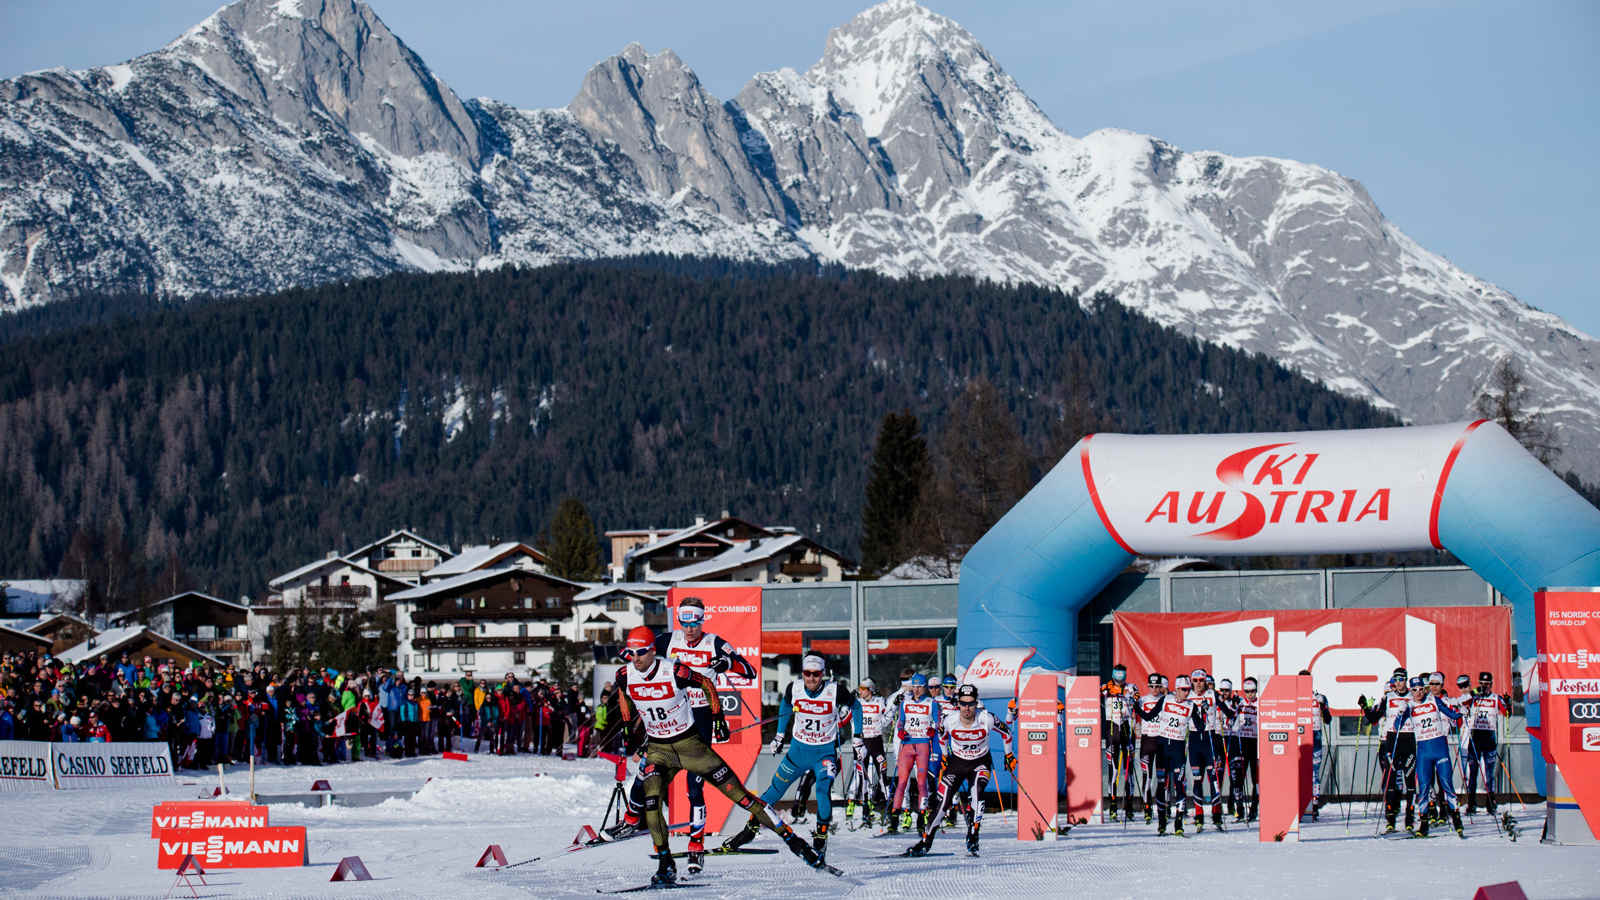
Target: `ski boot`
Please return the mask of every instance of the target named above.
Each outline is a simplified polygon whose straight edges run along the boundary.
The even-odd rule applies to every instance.
[[[1152,820],[1152,809],[1147,805],[1144,810],[1144,824],[1151,824]]]
[[[1466,806],[1465,815],[1470,818],[1477,814],[1477,806],[1475,796],[1469,798]],[[1489,814],[1493,814],[1492,809]]]
[[[1426,815],[1421,818],[1420,824],[1414,833],[1419,837],[1425,838],[1429,836],[1430,824],[1430,818]],[[1407,831],[1412,830],[1408,824]]]
[[[1385,835],[1390,834],[1394,834],[1397,830],[1395,821],[1391,819],[1386,821],[1385,827],[1383,831]]]
[[[812,847],[820,860],[826,861],[826,851],[830,828],[830,823],[826,821],[819,821],[815,827],[812,839]]]
[[[789,850],[812,868],[822,868],[825,864],[816,851],[801,837],[793,831],[793,829],[784,824],[780,832]]]
[[[892,835],[899,833],[902,814],[893,810],[889,810],[885,812],[886,827],[887,833]]]
[[[791,810],[791,822],[798,824],[803,823],[807,820],[808,812],[808,804],[799,800],[796,800]]]
[[[1164,809],[1160,811],[1158,818],[1157,836],[1165,836],[1167,832],[1168,818],[1166,811]]]
[[[705,850],[703,839],[696,837],[691,837],[687,847],[687,871],[691,875],[700,873],[704,867]]]
[[[633,836],[644,830],[644,826],[640,821],[630,816],[610,828],[602,829],[601,834],[606,841],[614,841]]]
[[[1114,804],[1107,805],[1108,813],[1107,821],[1114,823],[1118,821],[1118,811]]]
[[[658,868],[650,881],[651,886],[669,886],[677,883],[677,870],[669,848],[658,848],[658,852],[652,855],[658,859]]]
[[[1222,815],[1219,809],[1214,808],[1212,812],[1212,824],[1215,830],[1222,833],[1225,830],[1223,826]]]
[[[1204,811],[1197,807],[1195,811],[1194,819],[1195,833],[1198,834],[1203,832],[1205,825]]]
[[[846,822],[848,830],[856,830],[855,820],[858,805],[853,801],[848,801],[846,807]]]
[[[900,814],[900,827],[906,831],[912,831],[916,826],[914,815],[909,808],[904,810]]]
[[[1252,800],[1246,822],[1254,822],[1258,819],[1259,804],[1259,800]]]
[[[979,855],[979,832],[982,824],[978,822],[973,822],[968,825],[966,841],[966,848],[969,855],[975,857]]]
[[[1459,838],[1464,839],[1466,838],[1462,821],[1459,811],[1451,807],[1449,812],[1451,823]]]
[[[1174,818],[1173,833],[1176,835],[1180,836],[1184,835],[1184,822],[1185,816],[1181,813]]]
[[[720,852],[731,852],[739,849],[752,841],[759,832],[760,824],[753,816],[741,830],[723,841],[719,848]]]
[[[911,857],[919,857],[927,855],[931,849],[932,843],[932,835],[925,833],[920,836],[919,840],[904,851],[903,855]]]

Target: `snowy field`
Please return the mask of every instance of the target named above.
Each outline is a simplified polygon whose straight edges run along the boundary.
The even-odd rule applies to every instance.
[[[1143,824],[1081,826],[1054,844],[1017,843],[1014,816],[988,815],[981,859],[968,858],[956,833],[942,835],[933,849],[950,855],[916,859],[890,858],[913,840],[840,830],[830,843],[829,861],[848,872],[848,881],[810,870],[788,854],[713,858],[686,897],[1017,897],[1164,897],[1185,896],[1331,898],[1470,898],[1479,885],[1518,879],[1531,898],[1600,897],[1600,848],[1544,846],[1537,841],[1543,808],[1520,814],[1525,836],[1512,844],[1480,816],[1463,842],[1448,831],[1433,840],[1374,839],[1374,821],[1357,806],[1347,828],[1343,806],[1328,806],[1322,822],[1306,824],[1299,844],[1260,845],[1253,830],[1159,838]],[[288,804],[271,806],[272,825],[307,825],[312,865],[304,868],[236,870],[209,875],[200,897],[594,897],[597,889],[642,885],[654,869],[647,837],[569,854],[563,851],[583,824],[597,822],[611,790],[612,767],[604,762],[476,756],[468,763],[429,759],[257,770],[258,794],[302,792],[320,777],[349,792],[418,789],[414,797],[365,808],[312,808]],[[186,775],[171,789],[0,794],[5,839],[0,844],[0,892],[6,895],[164,897],[174,874],[155,869],[155,841],[148,836],[153,802],[209,796],[217,778]],[[472,864],[490,843],[500,844],[513,862],[539,855],[541,861],[499,871],[475,870]],[[338,859],[359,855],[376,880],[363,883],[328,883]],[[246,790],[246,773],[238,768],[227,775],[230,790]],[[777,848],[777,838],[765,833],[754,846]]]

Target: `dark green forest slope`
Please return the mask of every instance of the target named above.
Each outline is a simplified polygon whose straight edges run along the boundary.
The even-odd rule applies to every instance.
[[[671,527],[726,509],[756,522],[795,525],[848,554],[857,550],[866,464],[883,414],[907,408],[936,436],[950,402],[969,380],[984,375],[999,388],[1031,449],[1045,461],[1075,438],[1072,417],[1084,411],[1127,432],[1207,432],[1393,425],[1391,417],[1298,377],[1264,357],[1208,346],[1159,326],[1105,297],[1083,306],[1060,291],[955,278],[893,279],[862,272],[655,258],[458,275],[398,276],[248,299],[143,305],[138,315],[83,321],[57,315],[9,324],[0,367],[0,573],[48,575],[87,551],[143,572],[180,568],[223,596],[263,594],[266,579],[334,550],[347,551],[403,525],[452,546],[495,539],[533,539],[564,495],[583,500],[600,528]],[[453,409],[460,429],[445,432]]]

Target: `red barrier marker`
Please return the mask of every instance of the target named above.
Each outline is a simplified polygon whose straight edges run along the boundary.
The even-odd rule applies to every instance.
[[[1513,881],[1478,887],[1472,900],[1527,900],[1527,896],[1517,881]]]
[[[354,856],[342,858],[329,881],[360,881],[373,880],[371,875],[359,857]]]
[[[492,867],[501,867],[507,865],[507,859],[500,845],[494,844],[488,846],[475,864],[475,867],[484,867],[492,863]]]
[[[332,790],[330,782],[326,780],[321,779],[314,781],[310,788],[311,791],[331,791]]]
[[[198,898],[198,894],[191,879],[198,878],[201,885],[208,885],[204,879],[205,871],[197,859],[192,855],[186,855],[178,869],[176,878],[167,895],[169,898],[181,880],[190,890],[192,896]]]
[[[459,761],[469,761],[469,756],[465,753],[454,751],[446,751],[441,754],[444,759]]]

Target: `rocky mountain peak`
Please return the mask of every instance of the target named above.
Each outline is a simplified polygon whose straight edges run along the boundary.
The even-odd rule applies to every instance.
[[[455,93],[360,0],[240,0],[222,8],[169,45],[163,52],[175,61],[187,62],[236,95],[269,105],[274,115],[291,122],[325,116],[390,153],[407,158],[438,152],[475,167],[480,155],[478,128]]]

